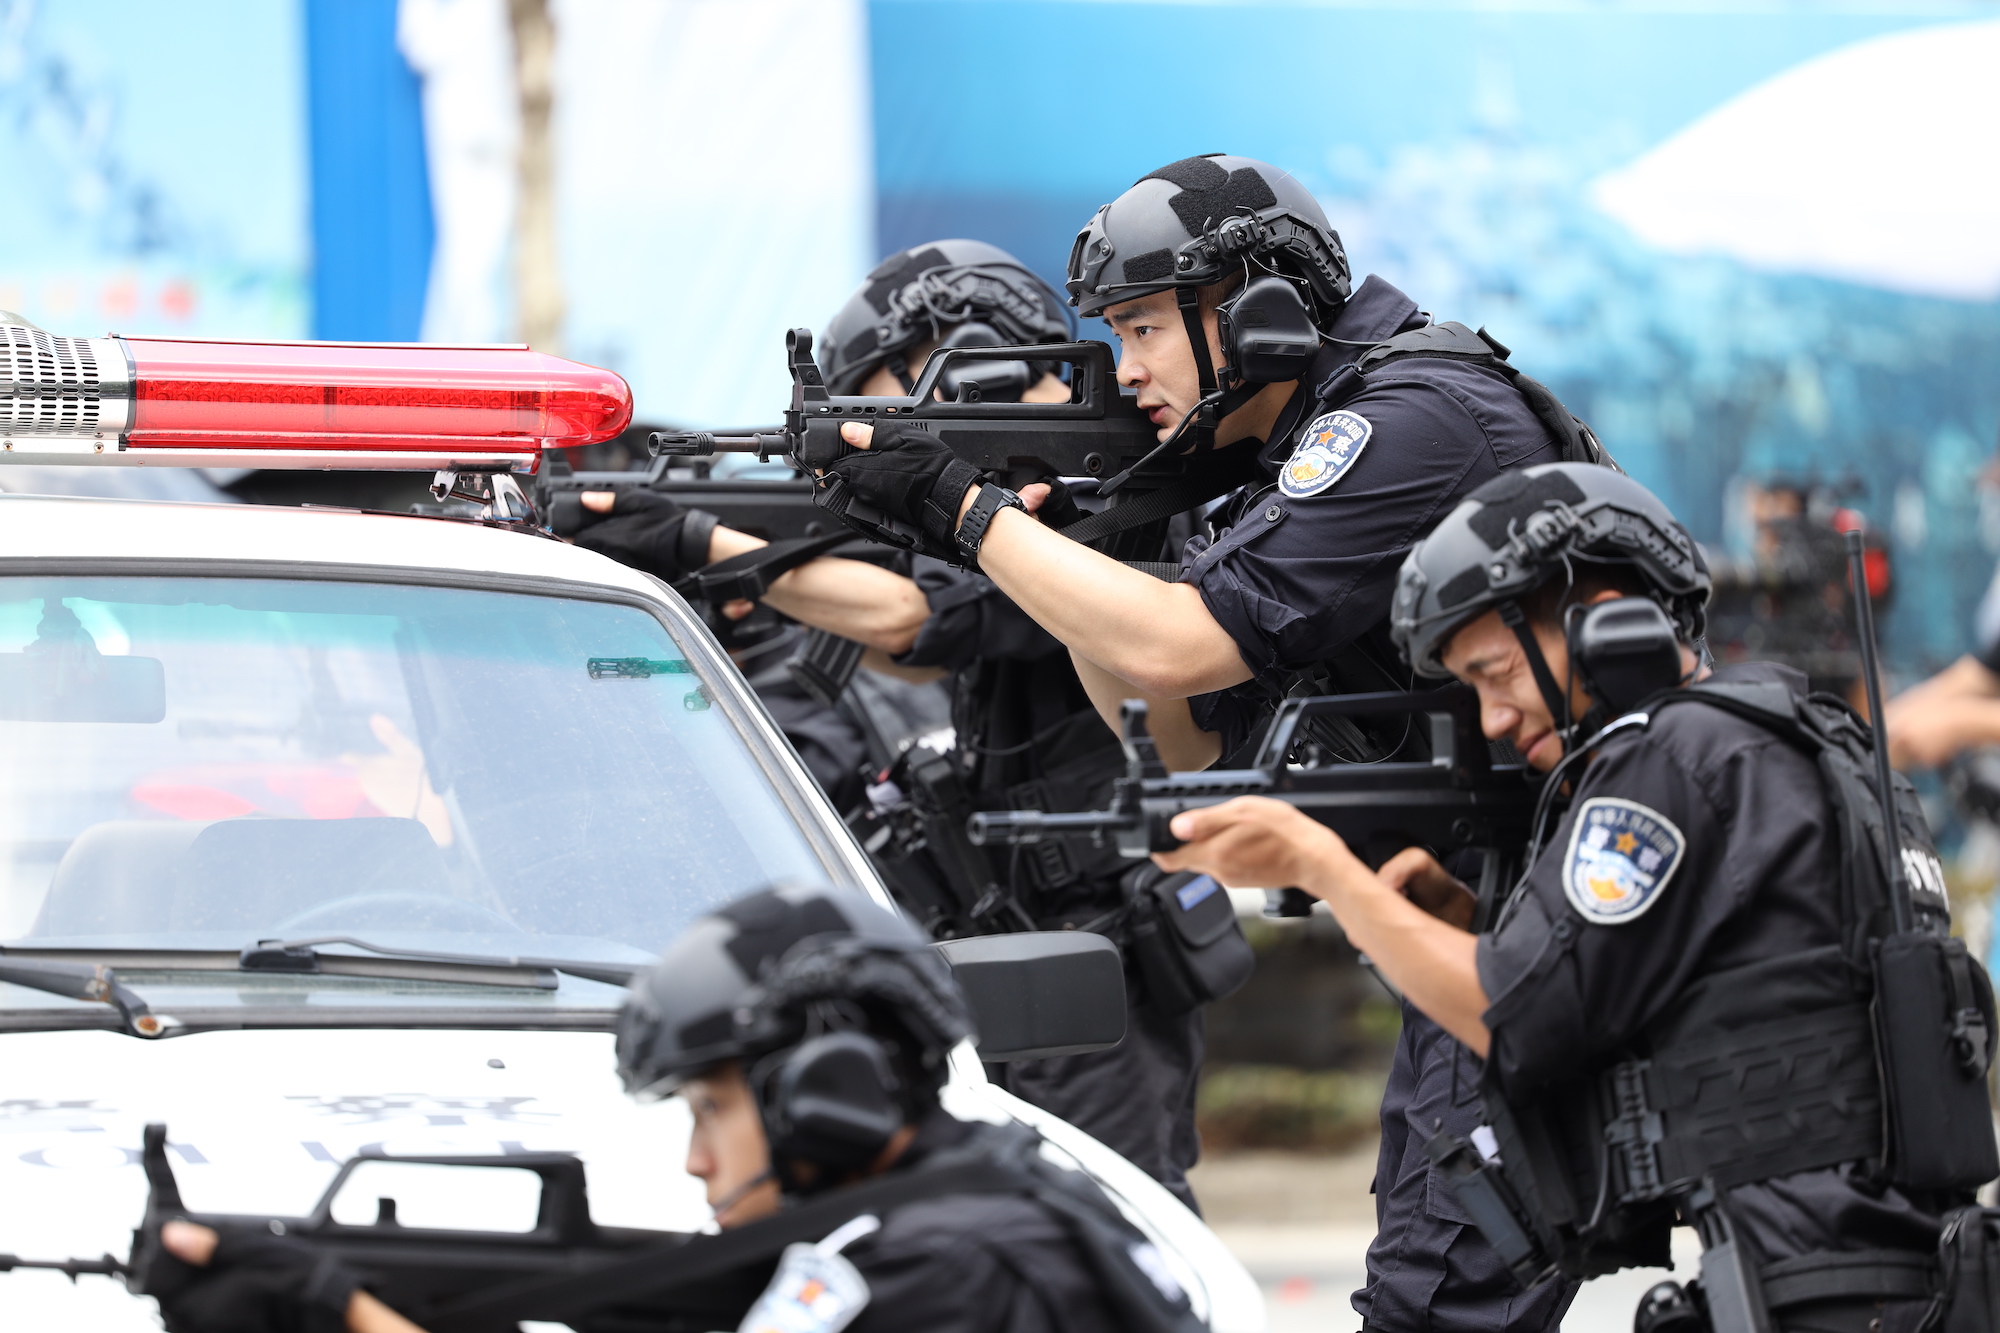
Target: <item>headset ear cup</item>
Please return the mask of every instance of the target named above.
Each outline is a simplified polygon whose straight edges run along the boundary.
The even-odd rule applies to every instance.
[[[1681,680],[1681,646],[1674,622],[1657,602],[1648,597],[1627,596],[1569,609],[1565,617],[1565,637],[1572,667],[1589,696],[1613,716],[1628,712],[1653,694],[1675,687]]]
[[[1296,286],[1282,277],[1266,274],[1253,278],[1218,307],[1218,335],[1225,365],[1246,384],[1284,383],[1305,375],[1319,350],[1321,334]]]
[[[806,1161],[836,1175],[862,1168],[877,1158],[906,1120],[898,1080],[882,1042],[863,1032],[835,1032],[808,1040],[792,1050],[770,1076],[761,1106],[773,1163]]]

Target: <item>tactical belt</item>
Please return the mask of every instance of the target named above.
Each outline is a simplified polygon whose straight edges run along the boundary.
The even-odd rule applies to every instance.
[[[1912,1251],[1859,1251],[1817,1252],[1768,1265],[1759,1272],[1766,1305],[1773,1310],[1830,1300],[1929,1299],[1935,1292],[1937,1265],[1932,1256]]]

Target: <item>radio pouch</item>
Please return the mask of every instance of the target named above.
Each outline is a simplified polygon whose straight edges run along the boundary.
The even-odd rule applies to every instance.
[[[1875,953],[1876,992],[1874,1004],[1878,1053],[1890,1110],[1887,1155],[1890,1178],[1897,1184],[1912,1190],[1974,1189],[2000,1174],[1986,1080],[1996,1032],[1993,989],[1984,970],[1958,939],[1925,930],[1892,933],[1881,941]]]
[[[1177,1016],[1234,993],[1246,983],[1255,967],[1255,954],[1238,925],[1230,895],[1212,877],[1185,872],[1164,875],[1156,868],[1144,865],[1128,875],[1126,882],[1130,905],[1129,947],[1153,1006],[1167,1017]]]

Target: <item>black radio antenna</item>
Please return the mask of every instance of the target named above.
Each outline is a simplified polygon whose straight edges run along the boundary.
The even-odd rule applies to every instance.
[[[1850,576],[1853,589],[1861,663],[1870,718],[1877,784],[1883,808],[1884,851],[1886,856],[1891,909],[1895,929],[1899,934],[1912,929],[1914,914],[1900,846],[1900,830],[1890,762],[1887,747],[1886,724],[1871,595],[1867,579],[1864,542],[1861,531],[1856,527],[1845,534]]]

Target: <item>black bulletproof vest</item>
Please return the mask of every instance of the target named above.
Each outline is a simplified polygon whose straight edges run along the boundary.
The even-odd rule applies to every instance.
[[[1925,1036],[1886,1028],[1878,1005],[1883,949],[1895,940],[1883,853],[1883,807],[1872,786],[1868,730],[1843,704],[1823,694],[1801,702],[1780,684],[1715,683],[1675,691],[1650,701],[1645,712],[1692,703],[1716,707],[1765,727],[1816,759],[1839,834],[1841,941],[1700,977],[1628,1051],[1522,1105],[1510,1101],[1489,1075],[1482,1089],[1505,1180],[1530,1234],[1516,1239],[1509,1260],[1526,1282],[1554,1270],[1584,1278],[1631,1266],[1669,1266],[1668,1228],[1691,1196],[1851,1162],[1870,1162],[1880,1179],[1908,1190],[1947,1191],[1980,1183],[1995,1171],[1991,1127],[1985,1116],[1983,1073],[1992,1052],[1993,998],[1982,970],[1949,935],[1948,903],[1927,885],[1911,886],[1916,929],[1955,978],[1944,981],[1935,1021],[1949,1025],[1956,1004],[1979,1049],[1978,1107],[1970,1135],[1940,1124],[1928,1136],[1965,1142],[1928,1145],[1950,1160],[1925,1165],[1897,1146],[1896,1126],[1927,1111],[1916,1103],[1948,1098],[1960,1076],[1934,1061],[1901,1060],[1931,1082],[1923,1098],[1897,1092],[1895,1045],[1921,1044]],[[1904,846],[1928,850],[1932,842],[1913,788],[1897,775],[1895,802]],[[1855,1255],[1836,1261],[1788,1277],[1807,1299],[1819,1298],[1824,1280],[1854,1282]],[[1870,1292],[1894,1296],[1914,1280],[1889,1264]]]
[[[1309,412],[1334,412],[1365,390],[1369,373],[1388,365],[1423,359],[1459,361],[1481,366],[1505,376],[1560,447],[1560,461],[1616,466],[1591,429],[1544,386],[1508,363],[1509,350],[1481,329],[1476,332],[1459,323],[1447,321],[1399,334],[1366,350],[1336,374]],[[1410,689],[1410,675],[1391,639],[1386,618],[1362,632],[1330,658],[1295,670],[1284,690],[1287,698]],[[1314,759],[1371,762],[1384,759],[1419,760],[1430,758],[1429,736],[1397,719],[1312,718],[1301,731],[1318,750]],[[1262,738],[1252,736],[1253,748]]]
[[[967,758],[972,808],[983,810],[1029,809],[1051,812],[1105,809],[1111,800],[1113,783],[1126,772],[1122,746],[1090,701],[1066,650],[1051,639],[1051,651],[1036,657],[978,660],[954,679],[953,718],[960,750]],[[997,846],[986,849],[997,880],[1022,894],[1022,907],[1036,919],[1115,907],[1106,885],[1132,865],[1107,841],[1098,847],[1089,836],[1069,836],[1017,847]],[[1159,520],[1094,540],[1096,548],[1127,563],[1163,562],[1168,553],[1170,522]]]

